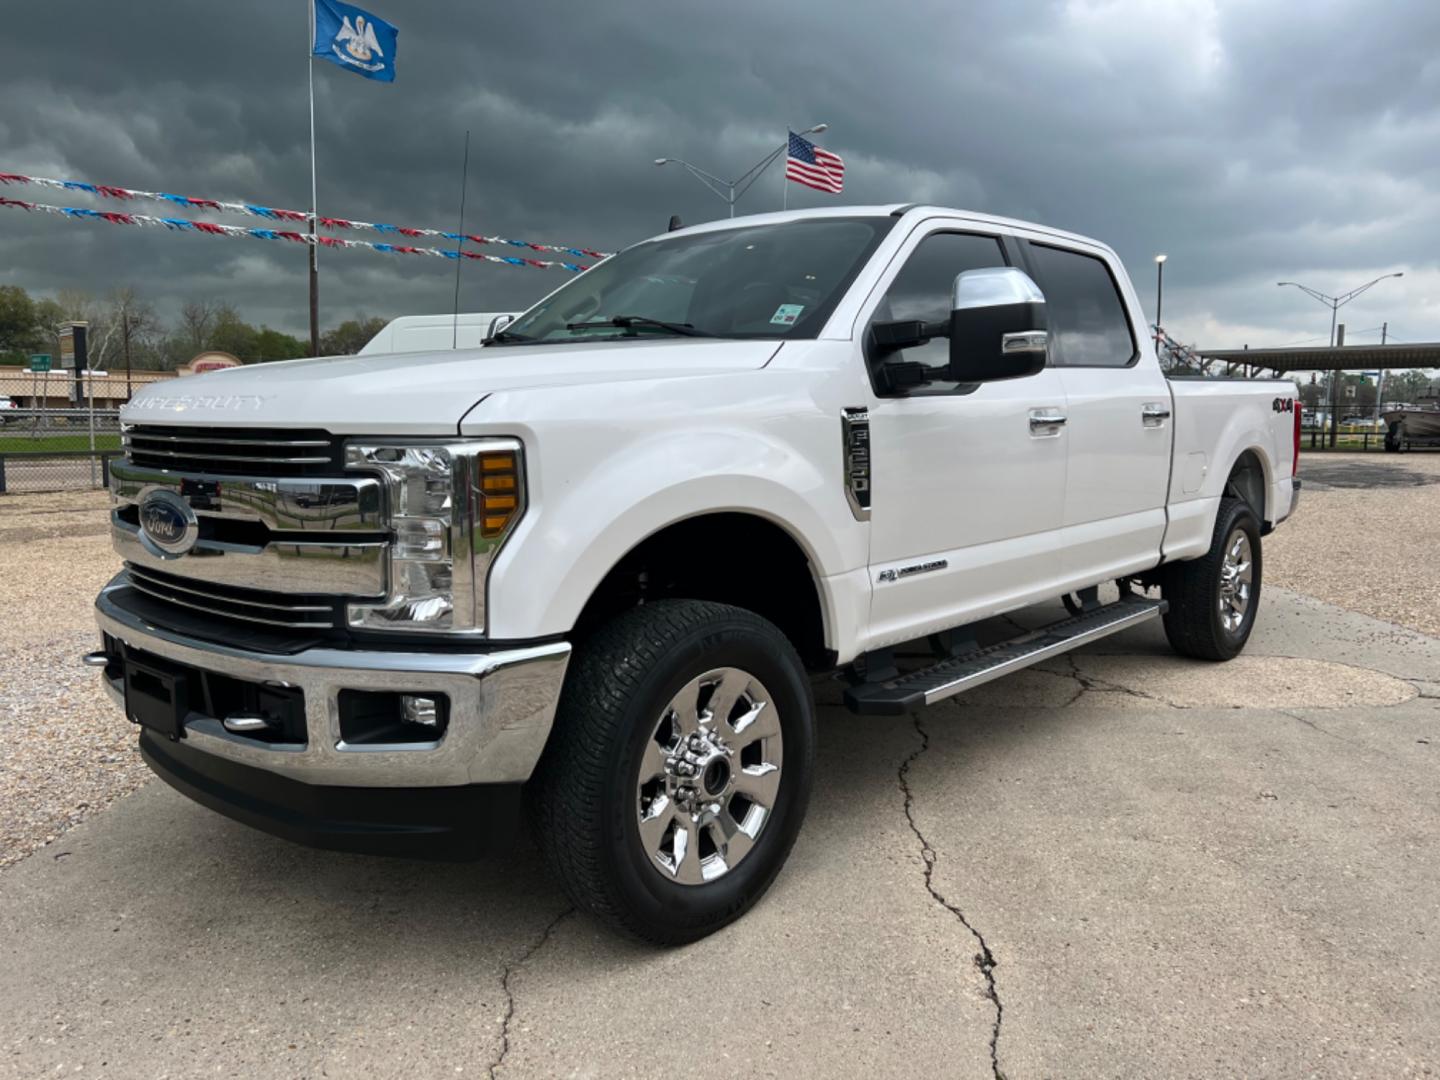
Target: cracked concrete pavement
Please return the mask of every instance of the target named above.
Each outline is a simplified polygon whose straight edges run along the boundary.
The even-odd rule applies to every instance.
[[[528,846],[503,859],[458,866],[315,853],[232,824],[152,782],[0,873],[0,1076],[392,1076],[932,1075],[949,1077],[1130,1076],[1425,1076],[1440,1070],[1440,640],[1270,586],[1247,654],[1225,666],[1178,660],[1156,626],[1144,626],[907,718],[855,718],[839,707],[839,684],[819,682],[819,770],[810,814],[788,866],[760,906],[737,924],[695,946],[662,952],[617,939],[569,907]],[[1059,610],[1018,616],[1038,625]]]
[[[699,1061],[708,1075],[1421,1075],[1440,1065],[1440,862],[1434,756],[1440,746],[1440,641],[1271,589],[1244,666],[1203,667],[1174,660],[1156,626],[1133,630],[1043,671],[1027,672],[911,718],[857,719],[837,708],[839,686],[822,682],[820,775],[810,816],[789,865],[766,900],[740,923],[688,949],[657,951],[618,940],[569,908],[530,852],[465,867],[316,853],[246,830],[152,783],[0,875],[0,1075],[341,1075],[658,1076]]]

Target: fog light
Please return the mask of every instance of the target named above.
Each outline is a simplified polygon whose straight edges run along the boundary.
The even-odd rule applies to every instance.
[[[401,695],[402,717],[405,723],[421,726],[433,730],[438,729],[440,720],[440,711],[436,698],[414,695]]]
[[[443,694],[406,694],[390,691],[364,691],[345,689],[338,693],[338,705],[341,742],[347,748],[366,746],[416,744],[431,747],[443,740],[448,726],[448,698]]]

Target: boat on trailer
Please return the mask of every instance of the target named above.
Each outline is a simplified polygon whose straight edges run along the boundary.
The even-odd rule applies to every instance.
[[[1382,414],[1386,425],[1385,450],[1392,452],[1404,451],[1414,447],[1440,446],[1440,397],[1423,398],[1419,404],[1399,406]]]

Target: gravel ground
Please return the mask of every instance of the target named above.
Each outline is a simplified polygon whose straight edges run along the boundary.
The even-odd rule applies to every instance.
[[[1297,516],[1265,540],[1265,581],[1351,610],[1440,637],[1440,548],[1440,453],[1383,454],[1310,454],[1302,452],[1300,474],[1305,483]]]
[[[90,610],[93,597],[119,565],[106,538],[106,498],[102,492],[0,497],[0,581],[4,586],[8,617],[0,625],[0,867],[23,858],[90,814],[139,786],[149,774],[136,752],[133,734],[100,688],[93,672],[79,665],[79,655],[94,648],[97,638]]]
[[[118,566],[106,536],[106,496],[99,492],[73,492],[48,495],[0,496],[0,575],[12,616],[0,626],[0,867],[23,858],[90,814],[142,784],[150,775],[136,753],[133,733],[77,658],[97,641],[90,608],[93,597]],[[1266,541],[1265,581],[1362,613],[1440,637],[1440,560],[1435,557],[1434,523],[1440,523],[1440,453],[1402,455],[1302,454],[1302,475],[1306,481],[1299,515]],[[1001,685],[1019,693],[1022,684],[1009,679]],[[1061,680],[1054,693],[1074,692]],[[1385,697],[1394,688],[1371,688]],[[1044,685],[1043,671],[1031,680]]]

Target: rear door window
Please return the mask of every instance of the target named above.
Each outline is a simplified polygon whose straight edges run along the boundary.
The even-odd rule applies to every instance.
[[[1124,367],[1134,362],[1138,354],[1133,334],[1116,282],[1107,265],[1102,259],[1075,251],[1033,243],[1028,244],[1029,258],[1039,285],[1044,294],[1055,362],[1071,367]]]

